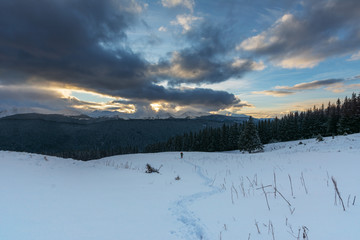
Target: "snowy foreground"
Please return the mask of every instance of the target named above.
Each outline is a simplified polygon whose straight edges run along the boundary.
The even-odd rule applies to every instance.
[[[265,145],[265,153],[243,154],[238,152],[218,153],[185,153],[182,160],[179,153],[140,154],[116,156],[94,161],[84,162],[32,154],[0,151],[0,240],[125,240],[220,239],[224,240],[271,239],[302,239],[305,234],[310,240],[315,239],[319,240],[360,239],[360,134],[327,138],[322,142],[318,142],[314,139],[306,140],[300,146],[298,141]],[[335,179],[346,210],[345,212],[339,199],[335,195],[335,191],[331,176]],[[160,170],[160,174],[145,174],[145,167],[147,163]],[[178,175],[181,180],[174,180]],[[275,185],[278,191],[274,192]]]

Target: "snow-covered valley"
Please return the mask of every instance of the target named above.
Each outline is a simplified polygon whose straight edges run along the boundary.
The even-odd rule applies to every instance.
[[[178,152],[146,154],[123,155],[85,162],[34,154],[0,151],[0,240],[7,240],[100,240],[140,240],[157,239],[161,240],[194,239],[226,240],[243,239],[318,239],[335,240],[342,239],[351,240],[359,239],[360,233],[360,173],[360,134],[344,136],[329,137],[320,143],[313,139],[289,142],[266,145],[263,153],[243,154],[238,151],[215,153],[185,152],[182,160]],[[145,173],[147,163],[156,168],[160,168],[160,174],[155,173],[149,174]],[[336,194],[332,177],[336,180],[337,186],[344,204],[345,212],[339,198]]]

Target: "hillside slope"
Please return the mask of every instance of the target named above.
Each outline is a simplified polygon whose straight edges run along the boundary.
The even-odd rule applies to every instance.
[[[265,152],[254,154],[242,154],[237,151],[218,153],[184,152],[184,158],[180,160],[178,152],[124,155],[85,162],[26,153],[0,151],[0,239],[55,240],[69,239],[73,240],[164,239],[170,240],[187,239],[231,240],[236,239],[298,239],[302,239],[304,233],[310,239],[356,240],[360,234],[360,200],[359,175],[360,134],[353,135],[327,138],[322,142],[318,142],[314,139],[290,142],[265,145]],[[344,212],[338,196],[335,203],[335,191],[331,176],[335,179],[344,203]],[[145,167],[147,163],[160,170],[160,174],[145,174]],[[174,180],[178,175],[181,180]]]
[[[84,116],[78,116],[74,117],[59,115],[25,114],[20,114],[3,118],[0,118],[0,150],[4,150],[37,153],[63,157],[70,157],[82,160],[96,159],[101,157],[141,151],[149,144],[166,140],[171,137],[192,131],[196,132],[206,127],[219,127],[224,124],[230,124],[247,120],[246,117],[237,118],[217,115],[200,117],[195,119],[134,119],[130,120],[106,118],[91,118]]]

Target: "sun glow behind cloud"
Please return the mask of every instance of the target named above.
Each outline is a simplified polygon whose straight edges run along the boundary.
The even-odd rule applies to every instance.
[[[67,88],[56,88],[56,87],[51,90],[60,93],[63,99],[67,99],[74,100],[73,108],[85,111],[86,112],[97,111],[95,110],[102,111],[118,112],[123,113],[132,114],[136,112],[136,108],[134,104],[130,103],[126,104],[127,100],[122,98],[117,98],[107,95],[101,94],[94,92],[84,90]]]
[[[175,114],[184,109],[184,107],[177,105],[166,102],[154,102],[150,104],[151,109],[157,113],[161,111],[167,112]]]
[[[156,112],[159,112],[161,108],[161,104],[159,103],[151,103],[150,105],[152,109]]]

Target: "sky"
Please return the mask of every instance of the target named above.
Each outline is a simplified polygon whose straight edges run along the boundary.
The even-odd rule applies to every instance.
[[[263,0],[246,1],[240,0],[215,1],[209,0],[10,0],[0,0],[0,113],[6,114],[30,112],[45,113],[57,113],[70,115],[87,114],[92,116],[115,115],[131,118],[139,118],[170,114],[174,116],[209,114],[239,115],[244,114],[262,118],[280,116],[289,112],[305,110],[315,105],[327,104],[360,91],[360,0],[321,0],[317,1]]]

